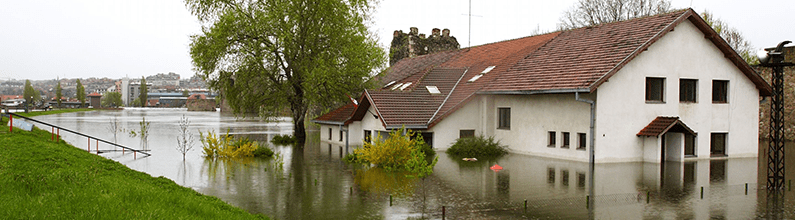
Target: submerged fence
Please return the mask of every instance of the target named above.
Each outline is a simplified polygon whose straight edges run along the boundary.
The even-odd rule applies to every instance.
[[[88,140],[88,151],[91,151],[91,139],[95,140],[95,146],[97,154],[101,152],[99,149],[99,143],[101,142],[119,148],[121,148],[123,152],[127,150],[133,152],[135,158],[137,158],[137,153],[141,153],[147,156],[151,156],[151,154],[146,152],[142,150],[135,149],[121,145],[101,139],[92,136],[68,129],[52,124],[34,119],[27,117],[14,113],[8,112],[9,121],[12,125],[9,127],[9,131],[13,131],[13,125],[13,121],[15,117],[25,119],[29,121],[35,122],[43,125],[50,126],[52,135],[51,138],[53,141],[60,140],[60,132],[61,130],[80,136],[86,137]]]

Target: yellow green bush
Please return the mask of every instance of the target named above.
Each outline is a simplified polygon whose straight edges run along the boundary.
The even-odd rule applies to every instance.
[[[217,158],[236,158],[251,157],[255,156],[254,152],[261,147],[256,142],[250,141],[246,138],[235,139],[232,135],[228,134],[218,135],[212,131],[208,131],[206,134],[199,132],[200,134],[203,151],[206,157]],[[271,154],[266,156],[273,155]]]
[[[432,161],[426,160],[426,154],[423,149],[427,146],[421,136],[410,130],[400,129],[390,132],[389,137],[383,141],[378,139],[371,143],[366,142],[362,148],[354,150],[354,157],[356,162],[373,164],[383,169],[388,172],[399,172],[404,171],[412,173],[418,177],[422,178],[433,172],[432,169],[435,165],[438,158],[435,157]]]

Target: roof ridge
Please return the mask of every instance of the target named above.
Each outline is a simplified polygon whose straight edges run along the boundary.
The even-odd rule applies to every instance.
[[[462,78],[465,76],[469,69],[470,68],[466,68],[457,81],[453,86],[453,87],[447,95],[443,101],[437,108],[433,115],[431,116],[426,124],[427,125],[429,125],[434,119],[443,106],[444,106],[450,97],[454,92],[456,88],[460,83]]]

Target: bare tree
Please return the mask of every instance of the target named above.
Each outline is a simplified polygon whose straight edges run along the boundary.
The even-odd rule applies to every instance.
[[[753,47],[736,28],[731,27],[726,23],[718,18],[715,18],[714,15],[707,11],[701,12],[701,17],[718,33],[720,37],[724,39],[746,62],[750,64],[758,64],[758,60],[754,54],[755,50]]]
[[[563,30],[596,25],[604,23],[608,23],[665,13],[671,11],[671,3],[667,0],[579,0],[571,8],[564,12],[557,29]]]
[[[180,134],[177,138],[177,142],[178,144],[176,148],[179,152],[183,154],[183,160],[185,160],[185,154],[193,148],[194,138],[192,134],[189,129],[190,121],[186,118],[184,114],[179,121],[179,130]]]
[[[109,121],[109,125],[106,127],[112,134],[113,132],[113,142],[116,143],[117,143],[117,135],[119,131],[122,131],[122,128],[120,128],[120,122],[116,116],[115,116]]]

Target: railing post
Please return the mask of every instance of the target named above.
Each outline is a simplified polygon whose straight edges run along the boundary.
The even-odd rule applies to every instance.
[[[98,145],[99,147],[98,143],[98,139],[95,139],[96,143],[95,141],[95,146],[97,153],[98,154],[99,154],[99,150]]]
[[[9,132],[13,132],[13,115],[9,113]]]
[[[52,127],[51,128],[51,141],[54,141],[55,130],[54,129],[56,128]]]
[[[90,152],[90,138],[87,138],[88,144],[88,152]]]
[[[58,138],[55,140],[59,142],[60,141],[60,137],[59,132],[60,134],[60,128],[57,128],[56,132],[57,131],[56,137]]]

